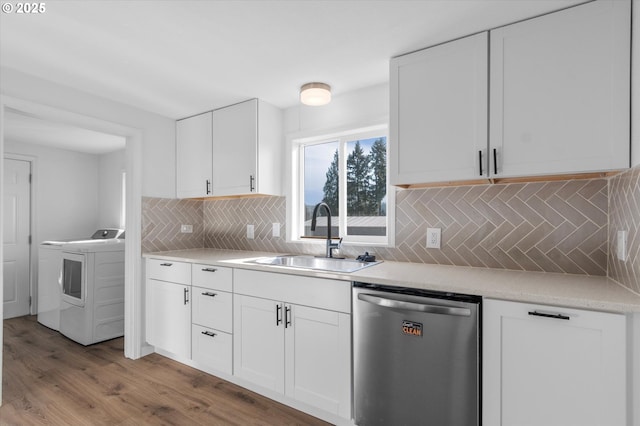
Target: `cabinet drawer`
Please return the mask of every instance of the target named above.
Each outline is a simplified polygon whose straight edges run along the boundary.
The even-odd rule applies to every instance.
[[[192,360],[200,366],[220,371],[228,374],[232,374],[232,335],[227,333],[193,324],[192,327]]]
[[[191,264],[182,262],[178,262],[159,259],[147,259],[146,272],[148,278],[153,279],[183,284],[191,284]]]
[[[200,287],[231,292],[232,290],[232,268],[207,265],[205,264],[192,264],[192,285]]]
[[[199,287],[193,287],[192,298],[193,302],[192,309],[192,323],[227,332],[232,332],[232,294],[225,292]]]

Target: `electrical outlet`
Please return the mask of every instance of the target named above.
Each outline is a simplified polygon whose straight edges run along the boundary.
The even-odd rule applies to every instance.
[[[280,237],[280,223],[272,223],[272,237]]]
[[[427,228],[426,248],[434,248],[441,249],[441,228]]]
[[[627,230],[617,231],[617,258],[622,261],[626,261],[627,253]]]
[[[181,233],[192,233],[193,231],[193,227],[192,225],[182,224],[181,227]]]
[[[247,239],[254,239],[254,225],[247,225],[247,229],[246,234]]]

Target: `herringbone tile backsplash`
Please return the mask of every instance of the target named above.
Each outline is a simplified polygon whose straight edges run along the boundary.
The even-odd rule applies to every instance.
[[[203,247],[203,226],[202,200],[185,200],[163,199],[143,197],[142,202],[142,253],[149,252],[198,248]],[[181,224],[193,224],[193,233],[180,233]]]
[[[636,293],[640,293],[640,165],[629,171],[614,177],[610,181],[610,199],[609,203],[610,225],[609,242],[610,246],[609,265],[609,276]],[[628,231],[627,250],[627,261],[618,260],[616,255],[617,249],[617,233],[620,229]]]
[[[639,214],[640,208],[639,183],[640,167],[610,179],[601,179],[398,190],[396,205],[396,246],[392,248],[354,246],[343,245],[342,253],[351,258],[365,251],[374,252],[380,259],[426,263],[596,275],[606,275],[608,263],[611,276],[633,290],[639,291],[640,259]],[[304,243],[288,243],[285,238],[286,204],[285,196],[219,200],[143,200],[143,252],[202,247],[279,252],[323,254],[324,245]],[[612,229],[627,229],[629,233],[629,256],[626,262],[615,263],[607,248],[614,247],[614,236],[609,236],[609,203],[611,198]],[[427,227],[442,228],[442,246],[440,250],[425,248]],[[180,223],[194,224],[194,234],[179,234]],[[281,223],[281,237],[271,237],[272,223]],[[251,240],[246,238],[246,224],[254,224],[256,236]]]

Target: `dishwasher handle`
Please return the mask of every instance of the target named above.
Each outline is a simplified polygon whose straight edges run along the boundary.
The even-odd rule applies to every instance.
[[[359,293],[357,299],[386,308],[395,309],[400,309],[428,313],[458,316],[471,316],[471,310],[467,308],[442,306],[395,300],[364,293]]]

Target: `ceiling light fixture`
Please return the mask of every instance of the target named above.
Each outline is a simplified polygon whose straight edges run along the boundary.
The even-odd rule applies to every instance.
[[[301,103],[311,106],[319,106],[328,104],[331,100],[331,88],[328,84],[317,82],[313,82],[302,85],[300,91],[300,99]]]

